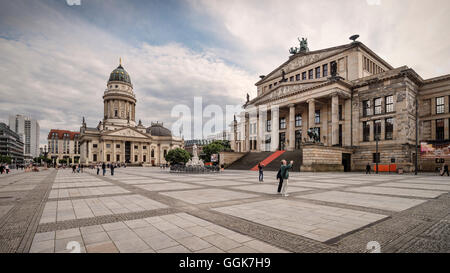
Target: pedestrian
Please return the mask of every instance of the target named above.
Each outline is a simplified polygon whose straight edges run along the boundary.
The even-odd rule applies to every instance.
[[[286,160],[282,160],[282,165],[280,169],[280,175],[283,179],[281,193],[283,197],[285,197],[289,196],[287,193],[288,182],[289,178],[289,171],[292,167],[294,162],[291,160],[289,165],[288,166]]]
[[[10,168],[9,170],[9,166],[7,163],[5,167],[6,173],[7,174],[9,174]]]
[[[366,168],[366,174],[371,174],[371,167],[370,163],[367,163]]]
[[[75,173],[76,169],[76,165],[74,163],[72,166],[72,173]]]
[[[0,164],[0,174],[3,174],[4,170],[4,165],[2,164]]]
[[[106,165],[103,161],[102,165],[102,169],[103,175],[104,177],[106,173]]]
[[[449,171],[448,165],[449,164],[445,163],[443,165],[443,173],[442,171],[441,176],[445,176],[444,175],[446,172],[447,176],[450,176]]]
[[[283,182],[283,178],[281,174],[281,170],[283,165],[283,161],[281,161],[281,165],[278,172],[276,177],[279,182],[277,192],[279,195],[281,192]]]
[[[260,163],[258,164],[259,176],[259,182],[263,182],[264,181],[263,178],[264,177],[263,172],[264,165]]]
[[[114,176],[114,168],[115,168],[114,164],[111,164],[110,166],[111,176]]]
[[[100,168],[99,164],[96,165],[97,169],[97,175],[99,175]]]

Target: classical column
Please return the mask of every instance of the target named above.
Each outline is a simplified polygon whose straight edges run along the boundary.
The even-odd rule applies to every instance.
[[[340,144],[339,143],[339,98],[337,94],[333,94],[332,97],[332,111],[331,109],[332,115],[332,119],[331,117],[332,122],[331,126],[332,128],[331,132],[332,138],[332,146]]]
[[[279,106],[277,105],[271,107],[271,151],[277,151],[279,148]]]
[[[250,131],[250,124],[249,119],[250,121],[249,115],[250,114],[246,112],[244,116],[245,120],[245,126],[244,124],[245,132],[244,130],[245,138],[245,151],[248,152],[251,150],[250,147],[250,135],[249,137]]]
[[[308,115],[308,129],[316,127],[315,126],[315,100],[313,99],[311,99],[307,101],[308,105],[308,110],[309,108]]]
[[[352,132],[351,129],[351,99],[346,99],[344,105],[344,119],[343,138],[343,146],[351,146],[351,136]]]
[[[256,130],[257,137],[256,142],[257,142],[256,149],[259,153],[261,150],[261,130],[262,128],[260,124],[260,120],[262,119],[261,115],[259,113],[259,107],[258,110],[256,112],[257,117]]]
[[[289,114],[288,133],[288,151],[293,151],[295,148],[295,105],[293,104],[291,104],[287,107],[289,107]]]
[[[305,138],[307,139],[307,131],[309,128],[309,124],[308,119],[309,121],[308,114],[308,110],[307,112],[306,107],[303,107],[302,112],[302,143]]]

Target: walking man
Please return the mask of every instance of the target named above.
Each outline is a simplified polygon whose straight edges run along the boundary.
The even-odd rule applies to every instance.
[[[260,163],[258,164],[259,176],[259,182],[264,182],[263,177],[264,177],[263,172],[264,165]]]
[[[370,163],[367,163],[366,168],[366,174],[371,174],[371,168]]]
[[[97,175],[99,175],[100,168],[99,164],[96,165],[97,169]]]
[[[444,176],[445,173],[447,173],[447,176],[450,176],[449,171],[448,164],[446,163],[444,163],[443,167],[443,171],[441,175],[442,176]]]
[[[283,159],[281,162],[281,165],[279,170],[277,174],[277,179],[281,180],[279,182],[277,193],[280,194],[281,192],[282,187],[283,183],[282,169],[283,165]]]
[[[111,163],[110,168],[111,172],[111,176],[114,176],[114,168],[115,168],[114,164]]]
[[[289,196],[287,193],[288,182],[289,176],[289,171],[292,167],[294,162],[291,160],[289,165],[288,166],[286,160],[282,160],[283,165],[281,167],[281,171],[280,175],[281,175],[283,179],[281,193],[283,197],[285,197]]]
[[[103,161],[102,165],[102,169],[103,175],[104,177],[106,173],[106,165]]]

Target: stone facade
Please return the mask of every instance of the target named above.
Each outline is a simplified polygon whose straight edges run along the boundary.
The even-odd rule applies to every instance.
[[[443,140],[450,140],[449,119],[450,75],[424,80],[412,69],[405,66],[394,68],[359,41],[328,49],[293,54],[286,62],[256,83],[258,96],[244,105],[245,110],[231,126],[233,139],[231,143],[233,149],[238,152],[253,152],[283,150],[303,150],[305,159],[318,150],[304,149],[306,144],[311,143],[308,133],[309,129],[318,131],[320,136],[319,146],[328,147],[342,147],[350,150],[350,163],[342,157],[342,163],[346,161],[346,169],[363,170],[368,163],[375,164],[377,140],[380,164],[394,164],[406,171],[413,170],[415,160],[416,126],[416,99],[418,103],[419,141],[436,141],[436,120],[444,125]],[[443,113],[436,114],[436,97],[443,97]],[[331,75],[332,67],[336,67],[336,75]],[[328,159],[325,155],[322,159],[325,163]]]
[[[79,163],[80,157],[80,132],[76,132],[65,130],[51,129],[48,135],[48,151],[47,158],[51,159],[55,164],[60,163],[60,160],[68,160],[68,163]]]
[[[162,123],[154,123],[148,128],[144,127],[140,120],[136,126],[135,115],[136,99],[131,82],[130,77],[121,64],[111,74],[103,97],[104,103],[104,119],[100,121],[97,127],[87,127],[86,123],[84,119],[80,130],[81,134],[80,141],[81,145],[80,150],[81,162],[87,164],[103,162],[112,163],[120,163],[150,165],[166,164],[165,157],[169,150],[181,147],[184,147],[184,141],[180,138],[174,137],[167,128],[163,127]]]

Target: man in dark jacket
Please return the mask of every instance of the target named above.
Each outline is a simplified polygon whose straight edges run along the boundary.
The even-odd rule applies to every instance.
[[[102,166],[103,176],[105,176],[106,172],[106,165],[103,161]]]
[[[111,164],[110,167],[111,172],[111,176],[114,176],[114,168],[115,168],[114,164]]]
[[[258,164],[259,178],[259,182],[263,182],[264,181],[263,178],[263,171],[264,165],[260,163]]]
[[[369,163],[367,163],[366,168],[366,174],[370,174],[371,172],[371,167]]]
[[[442,176],[444,176],[445,173],[447,173],[447,176],[450,176],[449,172],[449,168],[447,163],[444,163],[443,170],[444,170],[441,175]]]
[[[289,171],[292,167],[294,162],[290,160],[290,164],[287,164],[286,160],[282,160],[282,165],[280,169],[280,174],[283,179],[281,193],[283,197],[285,197],[289,196],[287,193],[288,182],[289,178]]]

